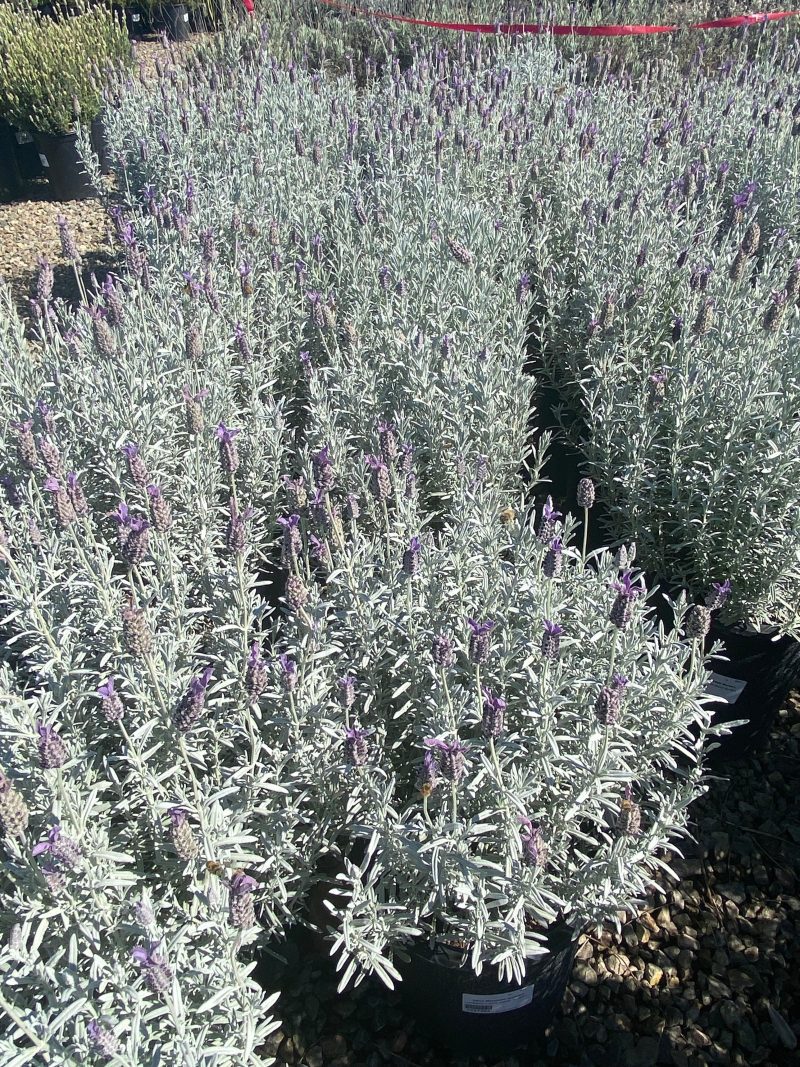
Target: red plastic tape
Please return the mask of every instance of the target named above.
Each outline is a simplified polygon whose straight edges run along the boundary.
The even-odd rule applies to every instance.
[[[385,12],[368,10],[337,0],[319,0],[320,4],[347,12],[354,16],[385,20],[429,28],[461,32],[493,34],[497,33],[510,34],[528,33],[561,36],[627,36],[670,33],[681,29],[675,25],[604,25],[588,26],[527,24],[510,24],[452,23],[427,20]],[[732,28],[774,21],[800,15],[800,10],[738,15],[691,24],[688,29],[701,30]]]

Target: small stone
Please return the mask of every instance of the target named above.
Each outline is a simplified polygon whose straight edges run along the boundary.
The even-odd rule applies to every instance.
[[[320,1046],[313,1046],[306,1054],[306,1061],[307,1067],[323,1067],[324,1063],[324,1058]]]
[[[651,1036],[640,1037],[632,1049],[628,1050],[623,1061],[626,1067],[655,1067],[659,1054],[660,1042],[658,1038]]]
[[[710,994],[717,999],[730,998],[731,994],[731,990],[727,985],[717,978],[713,976],[708,976],[707,987]]]
[[[609,972],[614,975],[621,976],[625,974],[629,968],[630,964],[630,960],[626,955],[619,953],[610,953],[606,961],[606,965]]]
[[[584,963],[579,963],[575,968],[575,974],[576,978],[587,986],[593,987],[598,985],[599,979],[597,972],[591,967]]]
[[[594,947],[591,942],[587,939],[580,944],[576,953],[576,959],[583,961],[591,959],[594,953]]]
[[[647,963],[645,971],[645,979],[648,985],[653,988],[659,985],[663,977],[663,972],[662,968],[652,963]]]
[[[394,1054],[398,1055],[402,1053],[408,1042],[408,1036],[405,1031],[400,1030],[392,1043],[391,1049]]]
[[[742,1020],[735,1030],[736,1039],[743,1049],[749,1052],[754,1051],[758,1045],[758,1039],[753,1028],[746,1020]]]
[[[333,1060],[347,1053],[347,1042],[342,1034],[337,1034],[326,1038],[321,1043],[321,1050],[326,1062]]]

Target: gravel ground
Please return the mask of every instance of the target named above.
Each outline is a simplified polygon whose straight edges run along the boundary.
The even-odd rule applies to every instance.
[[[614,1067],[733,1065],[789,1067],[800,1062],[800,977],[797,965],[800,925],[800,694],[793,694],[775,725],[768,749],[752,759],[728,765],[693,810],[694,843],[671,861],[680,882],[653,893],[643,911],[625,923],[620,934],[605,928],[581,939],[570,983],[559,1013],[540,1044],[491,1067],[538,1067],[545,1064]],[[405,1015],[399,998],[368,981],[343,999],[336,996],[332,965],[303,943],[287,945],[288,966],[273,976],[283,994],[277,1008],[284,1025],[270,1038],[269,1049],[280,1064],[310,1067],[422,1067],[455,1067],[460,1063],[416,1031],[414,1020]]]

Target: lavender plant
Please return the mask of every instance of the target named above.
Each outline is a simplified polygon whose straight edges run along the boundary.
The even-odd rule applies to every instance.
[[[611,509],[611,536],[636,539],[642,564],[674,585],[687,585],[697,599],[725,575],[734,587],[723,614],[728,621],[773,624],[797,633],[798,560],[797,379],[793,272],[797,251],[791,236],[796,216],[796,123],[789,105],[793,58],[781,53],[761,64],[727,65],[713,75],[695,70],[686,96],[670,96],[657,78],[632,97],[614,83],[558,101],[543,93],[537,152],[554,163],[532,183],[535,276],[546,297],[537,340],[547,368],[578,420],[566,416],[565,431],[586,453],[588,470]]]
[[[340,681],[324,706],[293,690],[302,730],[317,739],[309,776],[324,818],[339,814],[338,846],[350,855],[329,898],[332,944],[342,972],[341,988],[373,971],[390,986],[400,977],[391,958],[411,938],[429,939],[464,951],[476,972],[490,962],[519,980],[528,959],[542,953],[546,927],[560,917],[579,928],[586,922],[609,918],[642,897],[654,870],[669,871],[662,852],[685,832],[686,808],[702,789],[703,747],[716,732],[701,705],[705,675],[699,643],[656,626],[646,610],[642,577],[618,569],[607,553],[592,570],[571,546],[572,520],[545,546],[523,502],[480,484],[460,502],[459,519],[438,534],[426,528],[414,504],[395,492],[387,500],[373,490],[374,505],[328,540],[321,560],[310,532],[290,564],[306,580],[306,602],[294,612],[294,651],[300,675],[321,656],[334,657]],[[562,558],[557,575],[545,562],[554,551]],[[365,848],[362,861],[351,849],[359,840]]]

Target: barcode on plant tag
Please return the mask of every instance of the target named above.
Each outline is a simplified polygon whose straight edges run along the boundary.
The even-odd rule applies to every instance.
[[[730,704],[735,703],[741,694],[747,683],[743,680],[726,676],[715,672],[711,672],[711,679],[707,686],[706,692],[717,699]]]
[[[462,994],[462,1012],[470,1014],[501,1014],[519,1009],[532,1003],[533,995],[533,984],[506,993],[491,995],[480,995]]]

